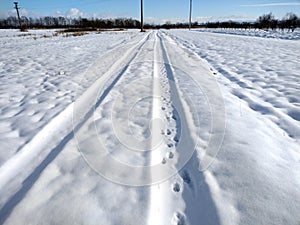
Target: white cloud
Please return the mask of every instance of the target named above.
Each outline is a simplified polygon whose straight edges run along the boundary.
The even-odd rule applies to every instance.
[[[150,17],[146,17],[145,19],[145,23],[151,24],[155,24],[159,25],[164,24],[168,22],[175,23],[184,23],[187,21],[183,19],[169,18],[162,18],[164,19],[160,18]]]
[[[242,7],[261,7],[276,6],[300,6],[300,3],[298,2],[284,2],[280,3],[273,3],[259,4],[255,4],[243,5],[239,5]]]
[[[66,17],[73,17],[71,18],[78,17],[85,17],[85,13],[76,8],[72,8],[68,10],[65,14]]]
[[[31,11],[29,11],[25,9],[20,9],[19,12],[20,12],[20,16],[33,17],[38,17],[39,15],[38,13]],[[13,9],[13,10],[4,11],[0,12],[0,18],[6,18],[10,16],[16,17],[17,16],[16,12],[17,11]]]
[[[197,16],[193,18],[192,17],[192,22],[197,22],[201,23],[212,22],[232,21],[255,21],[257,18],[253,16],[239,15],[231,15],[229,16],[221,16],[223,17],[217,16],[206,16],[208,17],[202,16]],[[150,17],[146,17],[145,19],[145,23],[161,25],[167,23],[165,22],[178,23],[186,23],[188,22],[188,18],[184,19],[166,18],[162,19],[160,18]]]
[[[234,15],[230,15],[232,16],[227,16],[219,17],[215,16],[205,17],[200,17],[202,16],[195,17],[193,21],[197,21],[201,23],[211,22],[215,22],[230,21],[253,21],[257,19],[257,18],[252,16]]]
[[[57,11],[54,16],[62,16],[74,18],[80,17],[85,18],[105,18],[103,19],[112,18],[116,18],[117,16],[113,14],[109,13],[104,13],[106,12],[100,13],[92,13],[94,14],[84,12],[79,10],[80,9],[74,8],[72,8],[65,12]]]
[[[59,17],[59,16],[72,18],[76,18],[80,17],[85,18],[101,18],[105,19],[116,18],[128,18],[129,16],[121,14],[114,14],[110,12],[94,13],[87,13],[76,8],[72,8],[66,11],[60,11],[60,10],[53,13],[43,14],[38,13],[33,11],[29,11],[25,9],[21,9],[20,11],[20,15],[23,16],[36,18],[40,17],[49,16]],[[11,10],[4,11],[0,11],[0,18],[6,18],[10,16],[16,17],[17,16],[15,8]],[[138,18],[134,18],[132,19],[136,19]]]
[[[48,16],[53,16],[57,17],[60,16],[74,18],[82,17],[83,18],[102,18],[104,19],[129,17],[125,15],[118,15],[108,12],[89,14],[80,10],[76,8],[72,8],[66,11],[58,11]],[[206,17],[198,16],[193,18],[192,21],[194,22],[196,21],[202,23],[208,22],[225,21],[230,21],[228,20],[237,21],[253,21],[257,19],[257,18],[246,16],[233,15],[229,16],[225,16],[221,17],[213,16]],[[163,18],[149,17],[145,17],[145,23],[151,24],[155,24],[159,25],[164,24],[168,22],[175,23],[188,23],[188,18]],[[36,12],[29,11],[25,9],[21,9],[20,14],[27,17],[37,17],[46,16],[40,14]],[[0,18],[6,18],[9,16],[16,16],[16,10],[8,10],[10,11],[0,12]],[[140,18],[132,18],[138,20]]]

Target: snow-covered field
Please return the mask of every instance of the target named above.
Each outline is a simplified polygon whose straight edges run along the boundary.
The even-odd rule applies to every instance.
[[[238,35],[247,36],[257,37],[268,38],[287,39],[288,40],[300,40],[300,30],[299,28],[294,30],[294,32],[287,30],[270,30],[250,29],[227,29],[221,28],[209,29],[211,28],[206,29],[202,28],[203,29],[197,29],[197,31],[202,32],[209,32],[213,33]]]
[[[76,37],[55,36],[55,31],[31,31],[26,36],[15,30],[0,30],[0,134],[0,224],[134,224],[188,224],[192,225],[225,224],[300,224],[300,194],[300,42],[289,34],[273,34],[271,39],[250,34],[236,35],[195,30],[164,30],[141,33],[136,30],[113,32],[92,33]]]

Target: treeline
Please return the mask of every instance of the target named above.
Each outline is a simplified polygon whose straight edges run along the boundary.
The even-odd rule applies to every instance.
[[[137,20],[129,18],[105,19],[91,18],[93,19],[81,18],[77,18],[55,17],[50,17],[50,16],[39,18],[29,18],[22,16],[21,21],[23,29],[44,28],[50,29],[53,28],[108,28],[106,29],[113,28],[140,28],[140,22]],[[19,28],[18,18],[11,16],[5,19],[0,19],[0,29]]]
[[[260,16],[255,22],[236,22],[232,21],[222,22],[215,22],[213,23],[209,22],[205,24],[202,24],[201,27],[210,28],[218,28],[245,29],[256,29],[271,30],[275,30],[279,29],[283,31],[284,30],[292,31],[292,32],[298,27],[299,29],[300,25],[300,18],[296,15],[292,13],[288,13],[285,17],[280,20],[276,19],[275,18],[271,13]]]
[[[28,18],[23,16],[22,18],[21,16],[22,26],[23,29],[42,28],[90,28],[94,29],[99,28],[109,29],[114,28],[124,28],[128,29],[133,28],[140,28],[140,21],[130,18],[105,19],[91,18],[90,19],[84,18],[49,17],[51,16],[39,18]],[[192,23],[192,28],[216,28],[245,29],[262,29],[267,30],[271,29],[274,30],[279,29],[283,30],[294,31],[298,27],[300,27],[300,18],[293,13],[289,13],[284,17],[280,20],[275,18],[271,13],[260,16],[255,22],[237,22],[233,21],[221,22],[209,22],[200,24],[197,22]],[[163,28],[165,29],[188,28],[190,24],[186,23],[175,23],[167,22],[162,25],[149,24],[145,24],[144,27],[146,29],[159,29]],[[0,19],[0,29],[19,28],[19,25],[17,17],[12,17],[12,16],[5,19]]]

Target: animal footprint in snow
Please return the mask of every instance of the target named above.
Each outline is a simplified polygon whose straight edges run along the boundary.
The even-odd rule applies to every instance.
[[[215,76],[217,73],[218,72],[214,71],[211,67],[210,69]]]
[[[162,164],[166,164],[167,160],[166,162],[166,158],[163,158],[162,163]]]
[[[169,148],[173,147],[173,143],[169,143],[168,146]]]
[[[176,116],[173,114],[172,117],[174,120],[177,120]]]
[[[171,130],[167,129],[166,135],[167,133],[167,135],[171,135],[172,131],[171,133]]]
[[[175,192],[179,192],[180,191],[180,187],[179,183],[176,182],[173,186],[173,191]]]
[[[169,152],[166,154],[169,159],[172,159],[174,157],[174,153],[173,152]]]
[[[184,170],[184,172],[183,170],[180,174],[182,178],[185,183],[190,184],[191,182],[191,178],[188,172]]]
[[[177,225],[184,225],[185,223],[185,216],[178,212],[174,213],[174,215],[172,219],[172,224]]]
[[[165,108],[166,107],[162,106],[162,110],[165,110]]]
[[[177,136],[175,136],[173,140],[176,142],[179,142],[179,140]]]

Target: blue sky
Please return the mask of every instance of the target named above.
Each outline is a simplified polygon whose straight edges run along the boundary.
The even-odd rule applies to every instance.
[[[50,1],[44,0],[19,0],[19,5],[21,9],[21,14],[28,16],[42,16],[49,15],[53,16],[62,15],[62,16],[103,17],[107,18],[114,17],[126,17],[139,18],[140,12],[140,0],[54,0]],[[300,0],[204,0],[193,0],[193,19],[201,22],[217,20],[253,20],[262,14],[272,12],[276,17],[280,18],[289,12],[293,12],[300,16]],[[158,23],[168,21],[187,21],[189,9],[189,0],[144,0],[144,12],[146,22],[154,22]],[[0,0],[0,16],[14,15],[13,5],[13,1],[4,0]]]

